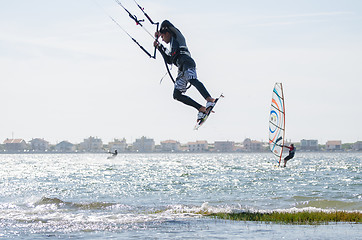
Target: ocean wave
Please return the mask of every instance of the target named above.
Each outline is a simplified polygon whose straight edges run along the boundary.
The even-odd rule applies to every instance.
[[[213,217],[231,220],[255,221],[277,222],[303,224],[310,224],[334,222],[347,222],[362,223],[362,211],[356,210],[345,211],[343,210],[325,209],[314,207],[292,208],[286,209],[264,210],[250,209],[239,207],[240,208],[224,207],[213,207],[208,205],[208,203],[204,203],[201,207],[190,207],[192,208],[178,207],[172,210],[180,211],[185,211],[189,213],[200,214],[203,216]]]
[[[76,203],[64,201],[58,198],[43,197],[34,202],[33,206],[23,207],[15,207],[11,205],[5,206],[0,210],[0,217],[3,227],[16,225],[19,227],[25,226],[36,232],[49,231],[50,228],[54,231],[101,231],[142,228],[155,226],[165,223],[171,223],[177,221],[187,221],[191,219],[195,219],[224,216],[226,217],[236,215],[241,216],[248,215],[257,216],[265,214],[271,214],[280,213],[293,214],[309,212],[312,213],[331,213],[338,212],[331,209],[324,209],[313,207],[292,208],[286,209],[264,210],[254,209],[239,205],[230,206],[226,205],[213,206],[206,202],[200,205],[186,205],[178,204],[154,207],[147,206],[143,208],[112,203],[102,202]],[[362,214],[362,211],[345,211],[345,213],[353,213]]]
[[[98,210],[110,208],[114,206],[119,206],[119,204],[113,203],[101,202],[81,203],[67,202],[57,198],[42,197],[42,198],[34,203],[34,206],[51,205],[55,205],[58,207],[62,207],[75,208],[85,210]]]
[[[238,205],[240,206],[210,206],[208,202],[206,202],[199,206],[172,205],[163,211],[173,213],[185,213],[199,215],[204,215],[220,213],[238,213],[242,212],[261,213],[265,214],[277,212],[282,213],[289,213],[312,212],[322,212],[329,213],[339,211],[354,213],[355,212],[362,213],[362,210],[355,209],[349,210],[343,210],[329,209],[311,206],[298,207],[294,207],[283,209],[259,209]]]
[[[317,199],[315,200],[307,200],[296,204],[297,209],[298,208],[315,208],[320,209],[345,210],[349,210],[353,211],[355,210],[359,211],[362,211],[362,202],[352,202],[333,200],[329,200]]]

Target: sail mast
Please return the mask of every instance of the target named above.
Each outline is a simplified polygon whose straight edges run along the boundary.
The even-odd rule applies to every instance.
[[[282,111],[284,122],[283,120],[284,124],[283,128],[284,130],[281,132],[283,132],[282,141],[282,146],[285,146],[284,145],[285,141],[285,110],[284,95],[282,83],[280,83],[281,94],[283,109],[283,113]],[[280,154],[279,165],[280,165],[282,157],[283,151],[284,148],[282,147],[281,150]]]

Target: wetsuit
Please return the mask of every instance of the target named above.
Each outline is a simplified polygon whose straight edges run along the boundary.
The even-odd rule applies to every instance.
[[[296,150],[294,146],[291,146],[286,148],[289,148],[289,155],[284,158],[284,161],[287,161],[293,158],[295,154],[295,150]]]
[[[172,24],[166,20],[161,24],[161,30],[165,27],[172,35],[170,43],[171,52],[167,54],[165,46],[160,45],[158,47],[158,49],[167,63],[176,65],[178,68],[178,75],[175,81],[174,91],[173,94],[173,98],[197,109],[198,110],[203,106],[201,105],[189,97],[183,94],[187,89],[187,83],[190,82],[190,84],[196,87],[196,88],[205,99],[211,96],[210,95],[202,83],[197,79],[196,68],[196,63],[192,58],[190,53],[187,47],[186,42],[184,37],[178,29]]]

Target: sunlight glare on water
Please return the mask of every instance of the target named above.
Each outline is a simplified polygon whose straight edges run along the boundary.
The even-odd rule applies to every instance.
[[[106,159],[106,155],[100,154],[20,154],[0,155],[0,198],[0,237],[10,237],[16,234],[26,239],[40,238],[47,234],[59,236],[67,236],[71,234],[80,238],[107,238],[108,234],[113,233],[117,236],[130,237],[135,234],[134,229],[142,229],[144,235],[156,238],[158,234],[181,229],[177,236],[190,237],[198,229],[209,237],[202,229],[213,228],[219,231],[215,236],[230,238],[235,234],[231,231],[229,236],[222,233],[224,227],[239,232],[240,225],[210,219],[199,214],[201,211],[216,212],[228,212],[238,210],[264,211],[331,210],[362,211],[361,186],[361,153],[298,153],[296,158],[288,162],[287,168],[277,167],[275,159],[268,153],[251,154],[121,154],[113,159]],[[249,223],[249,227],[257,229],[265,225],[258,223]],[[280,227],[273,226],[271,232],[279,236]],[[295,225],[294,230],[302,236],[304,230]],[[256,231],[257,236],[261,239],[265,236]],[[340,226],[342,233],[347,227]],[[174,240],[175,235],[167,235]]]

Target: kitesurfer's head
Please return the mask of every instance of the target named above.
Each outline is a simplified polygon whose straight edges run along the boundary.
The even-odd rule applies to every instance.
[[[169,31],[167,27],[161,27],[159,31],[160,31],[161,34],[165,34],[166,32],[170,32]]]
[[[161,24],[160,29],[161,30],[159,30],[161,34],[163,34],[167,32],[171,32],[170,31],[169,27],[173,25],[167,20],[164,20]]]
[[[169,43],[171,41],[172,35],[173,34],[170,28],[170,27],[174,26],[167,20],[164,20],[161,24],[159,32],[161,37],[164,42]]]

